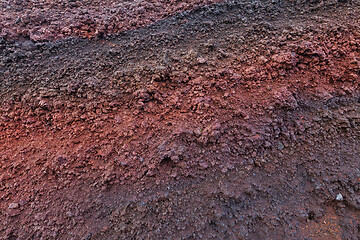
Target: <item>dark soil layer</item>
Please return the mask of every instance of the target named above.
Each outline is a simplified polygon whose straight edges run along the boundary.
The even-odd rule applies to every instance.
[[[97,35],[92,39],[70,38],[49,42],[47,37],[40,35],[38,42],[15,37],[0,39],[0,239],[327,239],[360,239],[360,2],[228,1],[177,14],[147,26],[120,33],[123,28]],[[89,7],[104,18],[101,5],[94,4]],[[153,21],[139,21],[139,27]],[[179,7],[166,13],[174,13],[184,8]],[[83,36],[73,31],[70,36]],[[67,21],[77,21],[75,16]],[[67,10],[69,5],[60,5]]]

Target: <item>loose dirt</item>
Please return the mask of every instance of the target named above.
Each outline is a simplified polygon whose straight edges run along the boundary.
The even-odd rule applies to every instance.
[[[4,14],[0,19],[0,103],[0,239],[359,239],[360,233],[360,15],[360,2],[314,1],[223,1],[168,1],[161,3],[154,1],[128,1],[97,3],[51,1],[47,2],[3,1]],[[55,18],[60,20],[59,26],[68,27],[78,19],[86,5],[89,19],[108,19],[107,6],[117,4],[113,29],[74,31],[49,30]],[[43,23],[13,24],[16,10],[22,16],[27,14],[28,9],[37,9],[31,13],[38,16],[44,10]],[[25,35],[24,29],[36,32],[39,27],[46,29],[46,34]],[[120,13],[124,6],[130,6],[128,15]],[[121,25],[123,18],[135,23]],[[68,11],[67,15],[58,15],[57,11]],[[157,8],[139,7],[148,4]]]

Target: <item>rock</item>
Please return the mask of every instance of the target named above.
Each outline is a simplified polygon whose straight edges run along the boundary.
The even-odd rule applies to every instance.
[[[20,59],[24,58],[25,56],[24,52],[20,50],[16,50],[12,55],[13,58],[17,60]]]
[[[221,168],[221,172],[223,173],[227,173],[229,170],[227,166],[223,165]]]
[[[264,146],[267,147],[267,148],[272,146],[272,145],[269,141],[265,141]]]
[[[281,107],[292,109],[296,109],[298,106],[297,100],[295,98],[292,92],[287,89],[287,87],[283,87],[274,91],[273,95],[274,103]]]
[[[340,192],[338,195],[337,193],[336,200],[339,201],[343,201],[344,199],[343,200],[343,196]]]
[[[198,57],[197,60],[199,64],[205,64],[207,62],[205,58],[203,57]]]
[[[332,98],[333,97],[327,90],[322,87],[318,87],[316,88],[315,89],[315,93],[318,98],[326,101]]]
[[[42,109],[47,109],[48,105],[48,103],[46,101],[42,100],[40,100],[39,103],[39,107],[44,108]]]
[[[280,141],[278,143],[278,148],[279,150],[283,150],[285,148],[284,144]]]
[[[274,62],[281,66],[282,66],[288,69],[296,65],[297,61],[296,56],[296,54],[291,52],[286,52],[284,53],[280,53],[272,56],[271,58],[273,61]]]
[[[65,213],[68,218],[70,218],[74,216],[74,214],[70,211],[68,211]]]
[[[187,53],[183,58],[186,60],[194,60],[197,56],[198,55],[196,51],[194,49],[190,49]]]
[[[209,163],[204,162],[200,162],[199,165],[202,169],[207,169],[209,165],[207,164]]]
[[[57,157],[57,161],[61,166],[61,164],[65,164],[68,160],[66,156],[59,156]]]
[[[9,204],[9,207],[7,208],[11,209],[15,209],[19,208],[19,204],[17,203],[13,203]]]
[[[29,41],[26,41],[21,44],[21,48],[24,50],[28,51],[32,51],[36,49],[37,49],[37,47],[32,41],[28,40]]]
[[[142,102],[146,102],[150,101],[150,96],[147,90],[145,89],[140,89],[136,91],[132,94],[136,97],[135,98]]]
[[[260,64],[264,64],[268,62],[268,59],[266,57],[262,56],[260,56],[258,60]]]
[[[57,90],[55,89],[46,89],[42,88],[40,91],[40,97],[44,98],[48,98],[57,96],[58,94]]]

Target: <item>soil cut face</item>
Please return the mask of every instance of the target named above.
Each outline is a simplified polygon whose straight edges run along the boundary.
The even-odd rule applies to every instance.
[[[67,4],[58,1],[2,3],[5,14],[0,17],[0,170],[0,239],[332,239],[360,239],[360,1],[243,1],[168,1],[162,3],[155,1],[84,2],[74,1]],[[60,20],[59,26],[68,27],[84,13],[75,4],[86,6],[89,18],[108,19],[108,6],[137,6],[127,8],[132,14],[121,14],[121,7],[115,7],[113,28],[107,27],[96,33],[96,27],[88,25],[91,30],[72,30],[65,33],[51,27],[56,18]],[[14,23],[15,9],[21,17],[32,9],[54,9],[43,16],[44,22]],[[45,29],[42,34],[29,34],[39,28]],[[68,15],[57,14],[65,9]]]
[[[2,13],[0,17],[0,35],[6,39],[11,40],[22,40],[30,39],[34,41],[47,41],[60,39],[71,36],[86,38],[102,37],[110,34],[145,26],[158,20],[163,19],[178,12],[189,10],[213,3],[220,2],[220,0],[212,0],[160,1],[156,0],[148,1],[108,0],[110,1],[88,0],[77,1],[75,0],[68,1],[60,0],[42,1],[30,0],[3,0],[0,4],[0,8]]]

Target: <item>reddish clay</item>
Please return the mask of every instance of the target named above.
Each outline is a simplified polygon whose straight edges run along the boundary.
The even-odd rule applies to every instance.
[[[65,39],[53,42],[56,31],[47,36],[39,34],[38,42],[23,39],[18,41],[0,40],[0,210],[0,238],[7,239],[357,239],[359,235],[360,207],[360,145],[360,55],[359,2],[301,2],[251,1],[247,2],[229,1],[168,17],[166,13],[189,9],[180,2],[159,5],[164,12],[149,12],[157,16],[139,21],[138,27],[161,18],[167,18],[151,25],[101,39]],[[93,3],[87,7],[102,19],[106,19],[105,9]],[[61,2],[38,3],[37,8],[56,5],[61,9]],[[148,10],[136,10],[136,16],[125,16],[129,21],[137,16],[145,16]],[[31,6],[20,1],[18,6]],[[75,16],[65,21],[78,21]],[[45,21],[44,29],[51,29]],[[15,26],[21,32],[24,26]],[[120,28],[105,34],[124,30]],[[48,16],[57,17],[51,11]]]

